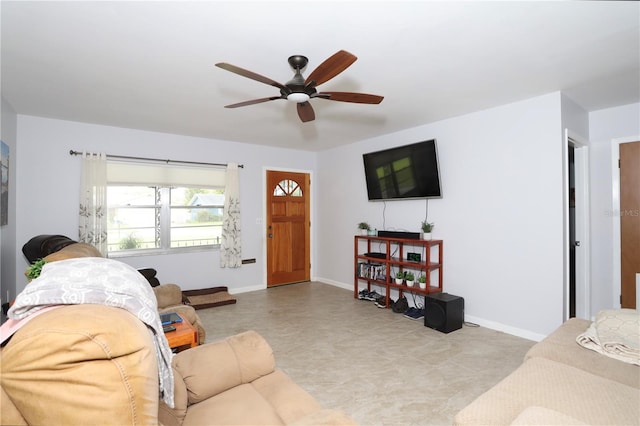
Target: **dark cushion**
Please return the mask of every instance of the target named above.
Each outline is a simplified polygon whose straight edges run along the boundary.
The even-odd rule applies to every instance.
[[[155,287],[161,284],[159,281],[156,277],[157,272],[155,269],[151,268],[142,268],[137,270],[147,279],[147,280],[152,287]]]
[[[22,251],[29,263],[33,263],[37,260],[45,257],[50,254],[54,253],[69,245],[73,244],[77,242],[63,235],[39,235],[32,238],[22,247]]]

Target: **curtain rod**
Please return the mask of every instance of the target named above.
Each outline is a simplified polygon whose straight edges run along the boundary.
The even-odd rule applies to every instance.
[[[171,163],[188,164],[199,165],[222,166],[227,166],[227,163],[212,163],[204,162],[186,161],[165,159],[161,159],[141,157],[130,156],[114,155],[106,154],[107,158],[115,158],[122,159],[139,160],[148,161],[163,162],[167,164]],[[69,154],[72,155],[82,155],[82,152],[71,150],[70,149]],[[244,165],[240,164],[239,163],[238,167],[243,169]]]

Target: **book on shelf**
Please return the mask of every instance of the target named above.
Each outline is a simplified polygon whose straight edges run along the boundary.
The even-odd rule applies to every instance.
[[[370,279],[375,280],[379,280],[383,281],[386,280],[386,265],[384,264],[363,262],[358,262],[358,276],[362,278]]]

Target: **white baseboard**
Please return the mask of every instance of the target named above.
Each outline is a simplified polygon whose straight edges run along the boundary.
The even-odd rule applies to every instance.
[[[538,342],[544,339],[546,336],[526,330],[510,326],[500,323],[476,317],[470,316],[465,314],[464,321],[476,324],[483,327],[502,332],[526,339]]]
[[[526,330],[510,326],[500,323],[476,317],[465,315],[464,321],[476,324],[483,327],[502,332],[526,339],[538,342],[545,338],[546,336]],[[353,291],[353,284],[347,284],[332,280],[318,277],[313,280],[318,281],[341,288]]]
[[[250,292],[261,290],[265,290],[267,286],[259,285],[257,286],[253,286],[243,287],[236,289],[232,289],[230,288],[228,292],[232,295],[235,294],[245,293]]]
[[[317,281],[347,290],[353,291],[353,284],[351,284],[351,285],[332,280],[324,278],[318,277],[317,277],[313,279],[313,281]]]

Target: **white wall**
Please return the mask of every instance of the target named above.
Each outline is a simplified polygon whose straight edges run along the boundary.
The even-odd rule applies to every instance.
[[[11,270],[19,292],[26,282],[21,273],[27,265],[19,250],[31,236],[49,232],[77,236],[79,157],[68,156],[69,149],[103,151],[113,154],[218,162],[236,161],[246,165],[241,172],[244,258],[255,257],[258,263],[243,266],[240,271],[219,270],[217,253],[205,253],[127,258],[122,260],[136,267],[148,266],[157,268],[162,282],[177,282],[186,290],[227,284],[232,292],[264,288],[264,229],[257,222],[264,217],[264,168],[303,170],[312,172],[312,277],[350,289],[353,284],[353,238],[356,224],[364,219],[379,229],[418,231],[426,212],[426,201],[367,202],[362,161],[363,153],[433,138],[437,138],[444,197],[428,202],[429,221],[435,222],[434,237],[444,239],[444,291],[465,297],[465,320],[536,340],[550,333],[562,320],[563,259],[562,222],[562,127],[568,125],[578,132],[584,131],[584,115],[557,92],[551,94],[395,133],[315,154],[214,140],[155,133],[18,115],[16,128],[3,106],[3,139],[19,139],[12,149],[14,231],[7,238],[7,227],[1,228],[3,288],[7,271]],[[611,139],[640,134],[640,103],[589,113],[589,129],[591,169],[592,311],[614,306],[612,280],[611,191]]]
[[[8,145],[10,150],[9,165],[9,189],[8,212],[8,221],[7,225],[0,227],[0,303],[5,303],[11,301],[17,295],[16,286],[16,275],[15,262],[16,254],[14,249],[16,237],[16,164],[15,160],[17,156],[16,142],[17,136],[17,116],[15,112],[4,98],[0,98],[0,114],[1,118],[0,133],[0,139]]]
[[[317,275],[322,279],[351,289],[353,284],[353,238],[357,222],[366,221],[380,229],[399,229],[418,232],[421,220],[425,218],[425,201],[368,202],[362,162],[362,153],[432,138],[437,138],[443,195],[442,199],[430,200],[428,205],[429,221],[435,222],[434,238],[444,239],[444,291],[465,297],[465,320],[537,340],[548,334],[562,322],[563,284],[562,146],[561,105],[560,92],[547,95],[387,135],[319,153],[317,180],[322,200],[318,208],[318,262]]]
[[[613,256],[613,221],[620,219],[612,213],[612,139],[630,137],[640,135],[640,103],[593,111],[589,115],[591,185],[591,238],[592,246],[591,250],[592,310],[594,314],[601,309],[619,307],[619,285],[614,285]]]
[[[69,150],[103,151],[110,154],[148,157],[177,160],[216,162],[237,162],[245,166],[240,170],[243,258],[256,258],[257,263],[244,265],[239,269],[220,269],[218,250],[183,254],[118,258],[135,267],[152,267],[157,269],[159,281],[177,283],[184,289],[195,289],[226,285],[232,293],[266,287],[264,256],[264,177],[266,168],[302,170],[313,173],[315,169],[315,154],[303,151],[268,148],[261,146],[119,128],[19,115],[18,120],[18,146],[20,154],[17,159],[17,208],[18,212],[15,251],[20,254],[22,245],[36,234],[61,234],[77,240],[79,193],[80,157],[69,155]],[[28,264],[21,254],[16,260],[16,269],[23,272]],[[20,273],[18,291],[22,290],[26,281]]]

